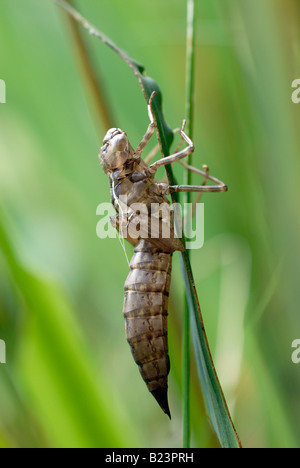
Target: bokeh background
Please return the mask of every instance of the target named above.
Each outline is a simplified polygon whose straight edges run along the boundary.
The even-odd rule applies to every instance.
[[[178,258],[175,254],[169,320],[171,370],[169,389],[172,423],[164,416],[142,381],[125,339],[122,313],[123,285],[129,269],[119,240],[96,238],[97,204],[109,200],[109,186],[96,157],[107,126],[98,117],[89,87],[81,68],[72,30],[64,14],[49,0],[0,0],[0,77],[7,85],[7,104],[0,104],[0,338],[7,343],[7,363],[0,366],[0,447],[180,447],[182,443],[182,409],[181,352],[184,293]],[[300,447],[300,367],[291,362],[291,342],[300,337],[300,222],[299,211],[300,189],[300,108],[291,101],[293,79],[300,78],[300,9],[298,0],[198,0],[197,5],[197,31],[195,101],[195,165],[209,164],[212,174],[228,183],[228,194],[205,194],[205,246],[190,255],[208,336],[217,369],[238,433],[245,447]],[[178,127],[185,116],[185,66],[186,4],[184,0],[125,0],[76,0],[78,10],[147,69],[147,73],[157,81],[163,93],[165,118],[171,127]],[[100,81],[112,122],[129,133],[133,146],[138,144],[149,122],[145,102],[134,74],[109,48],[83,31],[82,35]],[[191,377],[192,447],[215,447],[219,446],[206,418],[193,359]],[[177,177],[183,177],[179,167]]]

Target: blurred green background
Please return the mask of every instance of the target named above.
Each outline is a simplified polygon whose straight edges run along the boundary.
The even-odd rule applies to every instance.
[[[87,83],[81,70],[70,26],[64,14],[49,0],[0,0],[0,76],[7,84],[7,104],[0,104],[0,336],[7,344],[7,363],[0,366],[0,447],[181,447],[182,439],[181,335],[185,293],[177,254],[175,258],[169,315],[170,366],[169,393],[172,421],[165,417],[143,383],[126,342],[122,315],[123,285],[129,269],[120,244],[116,239],[99,240],[96,236],[96,205],[110,199],[108,182],[97,161],[98,150],[107,128],[97,118]],[[190,254],[207,332],[216,366],[238,432],[245,447],[300,447],[300,368],[291,362],[291,342],[300,336],[300,222],[299,211],[300,189],[300,107],[291,102],[291,82],[300,76],[300,9],[298,0],[198,0],[197,8],[195,151],[194,166],[209,165],[212,174],[228,183],[228,194],[205,194],[205,247]],[[186,5],[184,0],[126,0],[76,0],[78,10],[146,69],[163,90],[165,118],[171,127],[178,127],[184,117]],[[110,49],[84,31],[82,35],[102,85],[113,123],[129,133],[133,146],[138,144],[149,122],[145,101],[133,73]],[[192,447],[218,447],[204,412],[195,366],[192,361],[191,411],[192,415]],[[179,179],[183,177],[180,167],[176,172]]]

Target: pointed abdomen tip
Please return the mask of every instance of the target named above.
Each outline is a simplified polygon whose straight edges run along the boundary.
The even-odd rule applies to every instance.
[[[168,415],[171,421],[171,416],[169,408],[167,392],[167,388],[163,387],[161,387],[151,392],[154,397],[157,401],[160,406],[164,412],[164,413]]]

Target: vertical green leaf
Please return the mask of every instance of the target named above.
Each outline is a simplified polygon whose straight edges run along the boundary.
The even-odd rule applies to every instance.
[[[116,447],[126,445],[125,429],[127,425],[112,398],[113,393],[105,376],[99,376],[99,371],[93,363],[86,342],[74,317],[74,313],[66,296],[53,282],[39,277],[23,268],[19,260],[3,225],[5,218],[1,211],[0,230],[0,243],[12,280],[19,293],[26,312],[26,325],[19,349],[18,367],[37,417],[48,423],[44,425],[50,445],[59,448]],[[95,375],[100,381],[99,386],[95,382]],[[118,419],[119,429],[113,422]]]

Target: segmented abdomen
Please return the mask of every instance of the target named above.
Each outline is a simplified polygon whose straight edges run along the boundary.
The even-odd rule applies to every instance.
[[[130,271],[125,284],[124,316],[125,320],[126,335],[134,358],[139,367],[140,372],[149,390],[157,400],[164,412],[170,416],[167,395],[168,384],[167,379],[170,368],[168,352],[167,329],[168,299],[170,286],[172,261],[172,254],[161,251],[148,241],[140,240],[134,250],[135,253],[130,264]]]

